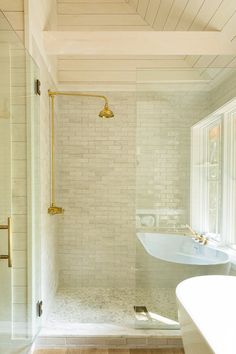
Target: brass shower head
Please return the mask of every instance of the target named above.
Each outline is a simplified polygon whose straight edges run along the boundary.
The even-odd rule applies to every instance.
[[[104,107],[100,113],[99,112],[99,117],[104,118],[112,118],[114,117],[114,113],[109,109],[108,103],[105,103]]]

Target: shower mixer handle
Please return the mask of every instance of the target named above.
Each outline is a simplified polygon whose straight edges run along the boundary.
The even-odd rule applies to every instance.
[[[62,207],[58,207],[56,206],[52,203],[50,207],[48,209],[48,213],[51,215],[63,214],[64,213],[64,209]]]
[[[194,237],[193,238],[194,241],[199,243],[203,245],[206,245],[208,242],[208,238],[205,236],[201,234],[200,234],[194,230],[187,224],[186,223],[186,228],[191,232]]]

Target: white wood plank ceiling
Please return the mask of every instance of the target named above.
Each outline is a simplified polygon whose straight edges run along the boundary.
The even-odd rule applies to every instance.
[[[62,31],[159,31],[222,31],[233,44],[236,40],[236,0],[58,0],[58,23],[57,30]],[[82,55],[62,55],[58,57],[58,80],[61,85],[75,85],[79,83],[83,85],[92,85],[95,83],[124,85],[136,82],[136,68],[188,68],[221,67],[236,67],[236,59],[234,55],[186,56],[187,55],[171,56],[109,56]]]

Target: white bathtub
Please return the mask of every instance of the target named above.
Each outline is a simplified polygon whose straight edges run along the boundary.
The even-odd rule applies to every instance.
[[[229,260],[229,256],[224,252],[218,249],[211,247],[207,245],[202,245],[194,241],[191,237],[187,236],[172,234],[146,233],[137,233],[137,236],[140,241],[148,254],[158,259],[169,262],[188,265],[226,265],[230,266]]]
[[[236,354],[236,327],[235,323],[236,315],[235,297],[236,291],[236,276],[216,276],[206,276],[196,277],[185,280],[177,286],[176,292],[179,310],[179,316],[185,352],[187,354]]]
[[[201,245],[195,242],[188,236],[166,234],[150,233],[137,233],[136,256],[136,286],[145,289],[156,290],[163,289],[167,289],[170,297],[167,301],[175,303],[175,290],[178,284],[184,280],[193,277],[216,274],[219,275],[225,275],[229,273],[230,268],[230,264],[228,255],[222,251],[206,246]],[[176,312],[172,314],[177,321],[177,305]],[[204,293],[201,298],[204,302]]]

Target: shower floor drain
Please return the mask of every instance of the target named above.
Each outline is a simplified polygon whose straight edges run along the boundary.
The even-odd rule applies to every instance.
[[[148,311],[146,306],[134,306],[135,316],[136,320],[140,322],[140,321],[142,322],[146,322],[151,321],[151,317]]]
[[[140,314],[147,314],[148,312],[147,308],[145,307],[147,306],[134,306],[134,309],[135,313]]]

